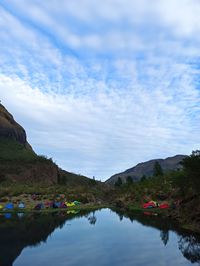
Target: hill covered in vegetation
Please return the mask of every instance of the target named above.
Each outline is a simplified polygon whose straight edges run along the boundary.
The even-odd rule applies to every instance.
[[[155,163],[158,163],[161,167],[163,172],[169,172],[169,171],[181,169],[182,167],[179,163],[187,156],[185,155],[176,155],[176,156],[165,158],[167,159],[156,159],[145,162],[140,163],[133,167],[124,171],[124,172],[119,173],[112,176],[105,182],[108,184],[115,184],[116,181],[117,183],[119,176],[124,184],[125,183],[126,183],[127,178],[131,179],[134,181],[138,181],[142,179],[144,177],[149,178],[147,177],[152,177],[154,174],[154,169]]]
[[[155,162],[155,173],[152,177],[144,178],[134,183],[132,179],[128,178],[125,183],[119,182],[119,180],[115,183],[115,187],[112,191],[115,198],[115,205],[123,209],[132,210],[142,209],[144,203],[152,200],[158,202],[158,204],[167,203],[169,207],[164,214],[176,220],[181,224],[190,229],[200,232],[199,222],[200,224],[200,151],[193,151],[191,155],[184,158],[180,163],[182,168],[178,170],[173,170],[166,173],[162,171],[162,167],[157,167]],[[157,208],[151,210],[160,212],[161,211]]]
[[[80,186],[84,187],[88,187],[100,184],[100,182],[96,182],[95,180],[63,170],[56,165],[51,158],[47,158],[46,156],[42,155],[37,155],[33,150],[30,144],[28,143],[26,133],[23,127],[16,122],[13,117],[6,109],[1,103],[0,106],[0,181],[2,185],[3,183],[10,184],[22,184],[32,184],[33,188],[36,184],[53,185],[60,185],[70,187]]]

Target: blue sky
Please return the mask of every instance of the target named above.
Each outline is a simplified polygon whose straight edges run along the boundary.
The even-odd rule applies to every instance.
[[[189,154],[194,149],[199,148],[200,138],[200,88],[199,83],[200,61],[200,2],[196,0],[140,0],[105,0],[101,1],[89,0],[51,0],[47,1],[31,0],[2,0],[0,4],[0,99],[21,125],[26,129],[29,141],[36,152],[52,157],[62,167],[67,170],[104,180],[113,174],[133,166],[139,162],[155,158],[162,158],[177,154]]]

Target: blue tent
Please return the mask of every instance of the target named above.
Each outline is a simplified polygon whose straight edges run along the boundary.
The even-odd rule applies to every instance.
[[[4,216],[6,219],[10,219],[12,216],[12,214],[10,213],[5,213]]]
[[[7,203],[5,206],[5,209],[9,209],[10,210],[14,208],[14,207],[13,203],[9,202],[11,203]]]
[[[55,208],[60,208],[61,204],[60,202],[54,202],[52,207]]]
[[[25,204],[22,202],[20,202],[18,206],[18,208],[23,209],[25,208]]]

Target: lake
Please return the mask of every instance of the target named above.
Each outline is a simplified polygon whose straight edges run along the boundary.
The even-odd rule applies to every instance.
[[[88,211],[74,212],[57,212],[46,214],[33,213],[31,214],[0,214],[0,266],[67,266],[106,266],[110,265],[119,266],[134,266],[177,265],[200,265],[200,240],[199,236],[186,231],[181,230],[172,222],[147,212],[143,213],[137,212],[125,213],[108,209],[104,209],[93,212]]]

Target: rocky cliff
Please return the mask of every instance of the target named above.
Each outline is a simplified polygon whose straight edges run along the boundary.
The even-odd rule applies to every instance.
[[[8,138],[14,140],[23,145],[31,149],[31,147],[29,143],[27,141],[26,133],[23,127],[18,124],[14,119],[13,117],[6,109],[1,103],[0,105],[0,138]]]
[[[52,160],[47,158],[44,156],[39,156],[35,153],[30,145],[27,141],[26,133],[23,127],[17,123],[13,117],[6,109],[1,103],[0,105],[0,182],[7,180],[14,182],[29,183],[44,183],[49,185],[59,183],[65,185],[67,184],[68,187],[83,186],[93,186],[95,182],[95,184],[99,184],[101,182],[96,182],[84,176],[77,175],[73,173],[70,173],[59,168]]]
[[[137,165],[125,171],[114,175],[109,178],[106,182],[108,184],[113,184],[117,181],[119,177],[121,178],[123,182],[126,182],[126,178],[129,176],[135,181],[139,181],[142,177],[144,175],[147,177],[149,177],[153,175],[153,171],[155,163],[156,162],[158,162],[164,171],[177,170],[175,169],[181,168],[180,162],[187,156],[185,155],[177,155],[173,157],[169,157],[165,159],[159,159],[151,160],[146,162],[140,163]]]
[[[6,109],[1,103],[0,106],[0,182],[4,180],[10,180],[16,182],[39,182],[51,184],[53,183],[57,183],[59,178],[59,170],[56,164],[55,164],[50,160],[42,156],[36,155],[27,141],[26,133],[23,127],[16,122],[13,117]]]

